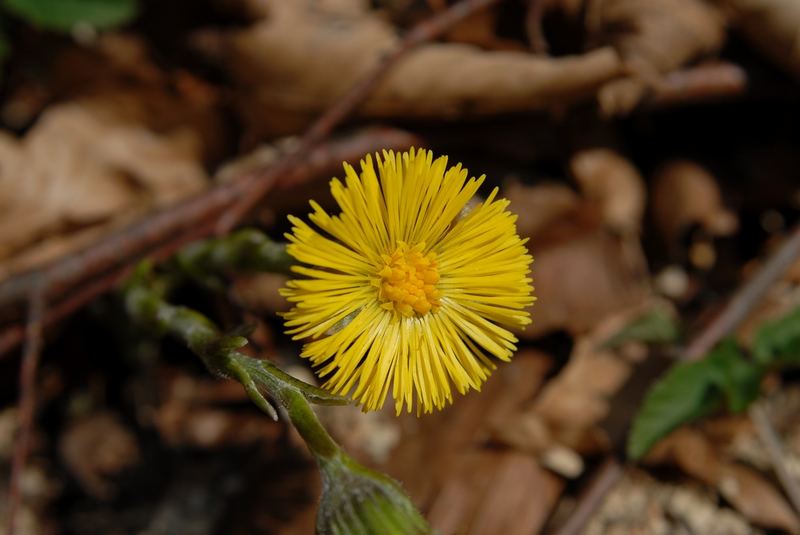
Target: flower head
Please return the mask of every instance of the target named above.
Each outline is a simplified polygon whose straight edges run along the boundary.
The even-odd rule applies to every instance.
[[[385,475],[368,469],[360,465],[345,455],[320,461],[323,484],[322,498],[317,516],[317,535],[378,534],[428,535],[432,533],[432,529],[418,511],[397,482]]]
[[[534,301],[529,273],[532,259],[515,229],[516,216],[507,211],[509,201],[496,198],[496,187],[482,203],[470,202],[485,177],[467,179],[468,173],[460,164],[448,168],[446,156],[434,160],[431,151],[421,150],[399,153],[384,151],[381,157],[363,159],[360,175],[346,163],[344,183],[334,178],[330,189],[342,212],[332,217],[312,200],[309,218],[318,229],[291,215],[288,253],[301,263],[292,269],[303,277],[288,282],[282,293],[294,307],[285,316],[287,332],[297,339],[309,339],[301,353],[317,367],[317,373],[328,380],[323,386],[336,393],[350,393],[367,411],[381,408],[391,389],[398,414],[405,405],[410,412],[416,396],[417,412],[428,412],[452,402],[454,388],[460,393],[479,388],[495,367],[492,357],[504,361],[511,359],[517,340],[508,328],[520,328],[531,322],[526,308]]]

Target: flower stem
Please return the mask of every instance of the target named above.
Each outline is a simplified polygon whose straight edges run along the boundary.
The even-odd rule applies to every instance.
[[[129,315],[136,322],[152,326],[161,334],[168,334],[182,341],[200,358],[212,373],[238,380],[254,403],[275,420],[278,414],[265,398],[264,393],[280,404],[318,462],[323,480],[323,492],[317,522],[317,532],[323,535],[331,533],[386,533],[429,534],[433,531],[397,483],[388,476],[363,467],[346,454],[323,427],[310,404],[347,404],[349,400],[329,393],[290,376],[268,361],[251,358],[237,350],[247,343],[245,337],[222,334],[213,322],[195,310],[169,304],[164,298],[168,285],[165,280],[154,276],[148,264],[143,264],[124,289],[124,302]]]
[[[218,275],[228,272],[237,271],[247,271],[281,273],[288,274],[294,261],[287,253],[285,244],[272,241],[267,235],[257,229],[242,229],[224,237],[208,239],[190,244],[181,250],[175,257],[175,263],[180,271],[196,282],[213,289],[219,289],[224,286]]]
[[[168,334],[180,340],[203,361],[208,370],[217,375],[238,380],[254,403],[273,418],[277,420],[277,413],[265,398],[264,393],[280,403],[287,410],[294,423],[296,417],[304,427],[300,433],[317,439],[314,445],[321,453],[330,452],[333,442],[319,423],[308,405],[309,401],[320,404],[345,404],[350,401],[292,377],[269,362],[250,357],[237,351],[248,343],[245,337],[222,334],[213,322],[198,312],[186,307],[171,305],[163,297],[164,285],[150,273],[149,265],[143,264],[124,290],[125,308],[134,321],[154,327],[160,334]]]

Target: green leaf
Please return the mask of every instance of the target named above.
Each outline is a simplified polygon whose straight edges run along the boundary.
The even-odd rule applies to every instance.
[[[86,23],[98,29],[103,29],[118,26],[132,20],[137,15],[137,0],[2,0],[5,8],[34,25],[47,29],[63,31],[71,31],[77,23]]]
[[[752,349],[755,360],[762,366],[770,366],[778,364],[800,364],[800,306],[778,320],[764,324],[758,331],[755,337]]]
[[[679,326],[674,316],[664,308],[656,308],[638,317],[612,336],[603,344],[603,348],[612,349],[630,342],[639,342],[651,344],[667,344],[676,341],[681,335]]]
[[[678,363],[674,366],[651,388],[634,420],[627,442],[627,455],[634,460],[644,456],[656,442],[680,425],[708,414],[719,405],[720,397],[706,361]]]
[[[757,398],[765,368],[747,359],[734,340],[728,339],[717,345],[707,357],[700,361],[679,363],[674,366],[651,388],[633,422],[627,445],[628,456],[634,459],[642,458],[656,442],[678,427],[707,415],[724,402],[731,412],[742,412]]]
[[[760,386],[764,373],[764,369],[756,363],[747,359],[731,338],[719,344],[705,360],[709,366],[709,370],[716,385],[724,396],[728,410],[734,413],[742,412],[759,396]]]

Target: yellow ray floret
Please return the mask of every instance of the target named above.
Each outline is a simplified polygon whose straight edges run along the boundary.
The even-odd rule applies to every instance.
[[[330,189],[342,212],[332,217],[314,201],[309,219],[317,228],[291,215],[288,252],[300,263],[292,269],[301,277],[288,282],[282,293],[294,307],[284,315],[288,334],[306,341],[301,355],[311,361],[331,392],[351,395],[366,411],[380,408],[391,391],[397,413],[416,405],[418,413],[442,408],[453,400],[453,389],[461,393],[480,388],[495,367],[493,358],[506,361],[512,357],[517,339],[508,329],[521,328],[531,322],[526,308],[533,303],[530,269],[531,259],[523,240],[516,234],[516,216],[508,211],[508,200],[496,199],[497,188],[480,204],[470,203],[485,178],[470,178],[460,164],[448,168],[446,156],[435,159],[430,151],[420,150],[401,153],[386,151],[374,160],[368,155],[361,163],[361,174],[345,163],[345,180],[333,179]]]

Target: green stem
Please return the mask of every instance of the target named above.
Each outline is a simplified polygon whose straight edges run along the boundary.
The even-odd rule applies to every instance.
[[[176,255],[176,263],[180,271],[202,285],[217,289],[224,287],[218,275],[228,272],[239,271],[269,272],[289,274],[294,260],[286,253],[286,244],[274,242],[262,232],[254,229],[243,229],[227,236],[200,241],[187,246]]]
[[[303,395],[296,391],[289,391],[284,397],[284,406],[293,424],[305,441],[310,450],[321,460],[329,460],[340,453],[340,448],[321,424],[317,416]]]
[[[277,420],[277,413],[265,398],[263,392],[276,400],[286,409],[293,421],[299,422],[298,428],[303,436],[315,440],[308,446],[319,455],[326,455],[338,448],[318,421],[308,405],[309,401],[320,404],[347,404],[348,400],[301,381],[285,373],[270,362],[252,358],[236,351],[248,343],[244,337],[223,335],[214,323],[198,312],[185,307],[171,305],[164,300],[162,292],[155,289],[161,286],[150,276],[147,266],[143,266],[125,290],[125,305],[130,316],[137,322],[154,326],[160,333],[172,335],[182,341],[202,360],[209,371],[217,375],[234,378],[242,384],[251,400],[262,410]]]
[[[125,306],[131,318],[138,322],[155,327],[163,334],[169,334],[182,341],[201,358],[210,372],[239,380],[254,403],[274,418],[278,415],[264,397],[264,392],[280,404],[318,462],[324,482],[316,530],[322,535],[348,533],[386,533],[431,534],[431,529],[398,484],[387,476],[361,466],[344,452],[323,427],[309,402],[321,404],[346,404],[348,400],[291,377],[270,362],[249,357],[236,351],[248,342],[244,337],[223,335],[212,321],[196,311],[167,303],[163,296],[166,291],[164,281],[153,276],[148,265],[143,264],[124,290]]]

